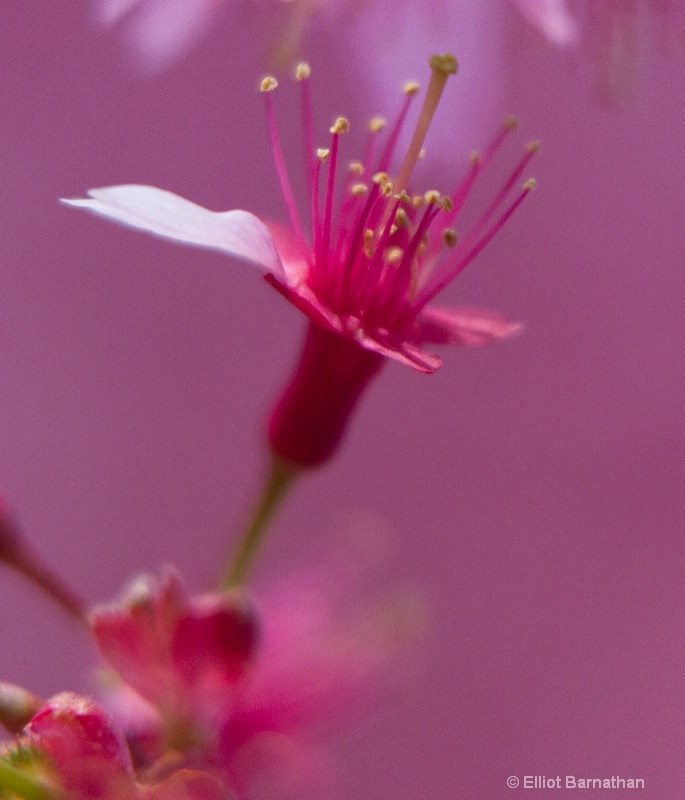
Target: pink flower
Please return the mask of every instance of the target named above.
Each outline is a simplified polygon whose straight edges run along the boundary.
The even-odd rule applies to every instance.
[[[169,571],[160,584],[148,578],[140,578],[128,592],[123,602],[112,606],[95,608],[90,615],[91,625],[96,642],[105,659],[123,680],[160,711],[174,735],[201,740],[206,730],[210,729],[217,715],[222,719],[230,712],[248,669],[256,640],[256,618],[244,601],[227,595],[213,594],[190,599],[177,574]]]
[[[387,357],[426,373],[437,370],[442,361],[425,349],[429,344],[477,345],[514,335],[521,327],[494,313],[469,308],[439,309],[428,305],[487,245],[535,185],[528,180],[507,204],[509,193],[518,183],[537,146],[530,146],[490,205],[461,240],[453,227],[476,180],[515,125],[507,123],[482,156],[474,157],[466,175],[452,193],[410,193],[409,181],[448,76],[458,68],[452,55],[431,58],[432,76],[409,148],[394,179],[389,176],[397,141],[418,86],[408,83],[402,108],[379,155],[379,135],[385,124],[381,119],[372,119],[366,155],[346,172],[344,196],[336,213],[334,200],[339,172],[339,144],[350,123],[340,117],[330,129],[330,147],[315,150],[309,99],[309,67],[301,64],[297,71],[303,98],[308,173],[311,178],[311,237],[306,235],[289,182],[271,101],[271,91],[278,85],[272,77],[262,83],[277,170],[291,226],[267,225],[246,211],[211,212],[168,192],[148,186],[117,186],[89,191],[90,198],[64,201],[113,220],[179,242],[216,249],[260,266],[270,284],[310,319],[310,329],[298,371],[273,414],[268,437],[274,454],[296,467],[314,466],[326,460],[334,450],[359,395]],[[321,172],[327,164],[327,177],[320,197]]]
[[[350,600],[350,586],[342,587],[345,564],[338,564],[334,572],[313,569],[293,578],[263,599],[259,641],[254,645],[254,616],[247,615],[249,635],[236,637],[234,625],[217,624],[228,606],[233,614],[236,604],[220,594],[190,599],[172,574],[158,585],[146,580],[145,590],[130,594],[122,605],[92,612],[93,628],[100,649],[122,679],[141,694],[149,706],[124,683],[109,693],[108,706],[126,734],[135,757],[134,765],[139,772],[156,772],[174,750],[174,766],[209,771],[243,798],[280,796],[296,789],[300,798],[307,783],[321,788],[330,778],[320,740],[331,722],[349,718],[368,708],[381,692],[380,684],[399,645],[416,630],[416,602],[404,597],[377,604]],[[393,661],[393,674],[399,673],[400,662]],[[115,752],[109,739],[105,740],[107,751]],[[213,676],[209,684],[202,676]]]
[[[210,773],[184,768],[177,769],[172,759],[158,774],[137,775],[134,771],[126,741],[103,709],[92,700],[69,692],[62,692],[44,703],[20,733],[14,743],[0,752],[0,789],[8,789],[12,795],[35,798],[64,797],[70,800],[220,800],[227,796],[220,780]]]

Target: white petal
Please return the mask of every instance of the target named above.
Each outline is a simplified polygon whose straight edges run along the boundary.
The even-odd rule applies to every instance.
[[[213,212],[170,192],[149,186],[137,185],[123,185],[91,190],[88,193],[92,199],[74,199],[62,200],[67,204],[85,209],[125,225],[182,243],[219,250],[234,257],[246,260],[279,278],[284,278],[283,267],[272,238],[265,224],[251,213],[241,210]]]

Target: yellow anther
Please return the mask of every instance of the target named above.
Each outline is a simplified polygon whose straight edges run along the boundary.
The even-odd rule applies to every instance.
[[[381,186],[381,192],[383,196],[387,198],[391,197],[393,190],[393,183],[389,181]]]
[[[270,92],[274,90],[278,87],[278,83],[276,79],[271,76],[267,76],[261,81],[260,88],[260,92]]]
[[[369,125],[370,132],[375,134],[381,131],[387,124],[384,118],[379,116],[375,116],[370,120]]]
[[[409,81],[404,84],[403,89],[403,93],[408,96],[411,96],[415,94],[420,90],[420,86],[418,82],[414,81]]]
[[[474,166],[480,162],[482,158],[480,153],[474,150],[470,154],[468,160],[471,165]]]
[[[507,115],[504,120],[503,123],[504,128],[511,131],[515,130],[518,126],[518,118],[513,115]]]
[[[458,67],[457,59],[452,54],[446,53],[442,55],[432,55],[429,61],[430,68],[435,72],[436,72],[446,75],[456,74]]]
[[[395,199],[401,202],[406,204],[411,202],[411,199],[409,195],[406,190],[402,190],[399,194],[394,195]]]
[[[534,178],[530,178],[523,184],[522,188],[527,191],[533,190],[537,188],[537,182]]]
[[[410,221],[408,216],[406,212],[403,208],[399,208],[396,213],[395,217],[395,221],[398,227],[403,229],[407,229],[410,225]]]
[[[540,148],[540,142],[536,140],[537,141],[532,141],[528,143],[527,148],[528,152],[533,153],[537,153]]]
[[[353,184],[350,190],[351,194],[355,196],[362,196],[368,192],[368,186],[362,182]]]
[[[372,257],[374,250],[372,245],[374,237],[374,231],[368,228],[364,231],[363,238],[363,252],[368,258]]]
[[[349,171],[354,175],[361,176],[364,171],[363,163],[356,161],[350,163],[349,167]]]
[[[417,209],[421,208],[424,204],[425,201],[423,196],[419,195],[414,195],[411,200],[412,206]]]
[[[301,62],[296,66],[295,73],[295,77],[297,81],[305,80],[309,78],[311,74],[311,68],[309,64],[305,62]]]
[[[441,206],[443,211],[448,212],[452,210],[454,206],[452,200],[448,197],[443,197],[441,201]]]
[[[339,134],[344,133],[348,131],[350,126],[349,122],[346,118],[342,117],[338,117],[331,128],[329,129],[331,134]]]
[[[420,159],[424,159],[426,155],[426,151],[425,148],[421,148],[418,154],[417,158]]]
[[[402,248],[395,246],[386,249],[384,253],[384,260],[389,264],[395,264],[399,263],[402,259],[404,255],[404,251]]]
[[[316,152],[317,157],[322,162],[326,160],[330,153],[330,149],[326,148],[319,148]]]
[[[454,247],[458,240],[458,236],[455,230],[448,228],[444,230],[442,235],[444,244],[448,247]]]
[[[375,183],[379,185],[383,185],[388,182],[389,178],[388,174],[385,172],[378,172],[373,175],[372,179]]]
[[[424,196],[425,202],[431,205],[438,204],[442,200],[440,193],[436,190],[428,190]]]

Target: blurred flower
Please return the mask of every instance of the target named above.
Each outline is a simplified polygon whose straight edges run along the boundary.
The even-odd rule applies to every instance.
[[[95,18],[98,25],[107,28],[122,25],[127,48],[143,71],[153,74],[162,71],[187,54],[200,42],[222,15],[236,10],[236,0],[148,0],[95,0]],[[362,5],[366,0],[263,0],[252,0],[252,4],[263,17],[265,31],[277,27],[276,40],[272,47],[271,60],[277,66],[288,67],[298,58],[302,40],[310,20],[326,8]]]
[[[566,0],[511,0],[526,18],[539,28],[542,33],[553,43],[562,47],[579,43],[579,27],[577,21],[571,14],[567,6]]]
[[[169,736],[173,743],[202,743],[205,733],[211,729],[217,715],[222,719],[231,713],[241,684],[246,675],[256,642],[256,617],[246,602],[236,595],[215,594],[190,598],[176,573],[170,570],[159,583],[148,577],[139,578],[127,592],[122,602],[112,606],[95,608],[89,617],[97,645],[108,662],[123,680],[161,713]]]
[[[416,628],[416,602],[403,598],[350,608],[348,586],[344,609],[337,595],[341,575],[312,570],[270,593],[263,602],[260,626],[246,601],[217,594],[189,598],[176,574],[169,572],[161,582],[142,579],[120,605],[93,610],[91,617],[95,638],[109,665],[117,672],[120,683],[109,685],[106,702],[128,738],[137,774],[158,774],[163,764],[209,771],[243,798],[255,798],[267,786],[266,797],[282,796],[288,786],[300,792],[305,784],[325,784],[328,777],[319,737],[326,725],[359,714],[381,691],[378,678],[386,674],[397,647]]]
[[[428,374],[439,368],[441,360],[424,349],[429,344],[478,345],[515,334],[521,327],[494,313],[472,309],[436,309],[427,305],[481,252],[532,189],[535,181],[526,181],[507,205],[507,199],[537,148],[531,145],[503,186],[472,228],[460,240],[453,226],[475,182],[515,125],[509,120],[482,156],[473,156],[468,174],[449,196],[433,190],[411,195],[408,184],[448,76],[458,69],[453,56],[434,56],[431,60],[432,76],[410,145],[394,179],[388,175],[399,137],[418,85],[407,83],[403,105],[379,156],[376,152],[385,122],[378,118],[371,121],[367,151],[362,161],[351,163],[339,211],[334,211],[340,137],[350,128],[347,120],[339,117],[330,130],[330,147],[315,150],[309,92],[309,67],[300,64],[297,75],[302,90],[308,175],[311,181],[311,239],[305,234],[287,174],[270,97],[277,81],[268,77],[262,84],[276,167],[291,224],[269,226],[244,210],[214,213],[166,191],[146,186],[117,186],[89,191],[90,198],[64,201],[126,225],[184,243],[213,248],[253,263],[265,271],[267,281],[310,319],[309,331],[297,373],[272,414],[268,441],[277,457],[296,467],[310,467],[326,461],[337,445],[350,413],[365,386],[388,357]],[[319,195],[322,165],[329,165],[322,200]]]
[[[217,778],[207,772],[171,767],[158,776],[135,774],[125,739],[102,708],[90,699],[64,691],[44,703],[12,743],[0,750],[0,787],[15,796],[33,800],[50,800],[55,797],[76,800],[217,800],[228,797]]]
[[[583,4],[574,6],[578,13],[572,15],[565,0],[512,0],[526,17],[542,31],[553,44],[561,46],[584,44],[591,54],[594,66],[596,89],[601,100],[611,105],[621,105],[632,95],[639,71],[641,56],[640,34],[646,28],[655,28],[662,46],[672,41],[681,51],[685,44],[685,2],[681,0],[589,0]]]

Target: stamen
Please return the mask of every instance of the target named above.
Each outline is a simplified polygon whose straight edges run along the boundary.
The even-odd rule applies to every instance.
[[[455,230],[450,228],[446,228],[443,232],[442,236],[443,242],[447,247],[452,248],[457,244],[458,238],[457,234]]]
[[[405,210],[399,207],[395,215],[395,221],[398,227],[402,229],[408,229],[410,224],[409,218]]]
[[[535,179],[529,179],[522,186],[522,191],[500,217],[483,236],[453,268],[431,286],[426,286],[411,313],[416,314],[447,285],[458,276],[460,272],[474,260],[477,256],[499,231],[512,215],[525,198],[537,185]]]
[[[416,94],[420,89],[420,84],[415,81],[409,81],[404,84],[403,89],[403,93],[408,96]]]
[[[349,131],[350,125],[348,120],[344,117],[338,117],[333,125],[328,131],[332,134],[339,134],[344,133]]]
[[[354,183],[350,189],[350,193],[355,196],[362,196],[368,192],[368,186],[363,183]]]
[[[384,259],[387,263],[392,265],[397,264],[401,261],[404,255],[404,251],[401,247],[397,246],[393,246],[386,249],[384,253]]]
[[[307,172],[306,179],[311,182],[313,180],[315,171],[314,152],[313,117],[311,107],[311,98],[309,82],[311,71],[309,64],[302,62],[296,67],[295,74],[296,80],[300,83],[301,89],[302,122],[304,137],[305,163]]]
[[[302,243],[306,242],[289,180],[278,133],[271,97],[271,92],[279,85],[275,78],[268,76],[262,80],[260,88],[264,96],[267,119],[276,169],[283,196],[294,231]]]
[[[330,129],[332,136],[332,141],[330,153],[330,163],[328,169],[325,204],[319,255],[320,263],[325,265],[328,261],[333,210],[333,201],[338,148],[340,134],[349,131],[349,121],[343,117],[338,117]]]
[[[369,123],[369,129],[372,134],[376,134],[380,132],[387,124],[386,120],[383,117],[377,116],[371,119]]]
[[[521,175],[529,162],[539,149],[539,142],[531,142],[527,147],[526,153],[521,159],[507,181],[497,194],[489,206],[471,230],[468,235],[469,240],[476,239],[497,209],[504,200],[514,185],[519,180]]]
[[[319,148],[316,152],[317,157],[322,163],[325,162],[330,154],[330,148]]]
[[[354,175],[359,177],[364,174],[364,165],[360,162],[356,161],[350,163],[349,168],[350,172]]]
[[[295,71],[295,76],[296,80],[301,81],[305,80],[309,78],[311,74],[311,68],[309,64],[305,62],[302,62],[296,66]]]
[[[405,99],[398,116],[395,122],[378,165],[380,170],[387,170],[392,160],[397,143],[407,115],[412,102],[418,91],[418,83],[412,82],[405,85]]]
[[[260,88],[260,92],[270,92],[274,90],[278,87],[278,83],[276,79],[271,76],[267,76],[261,81]]]

